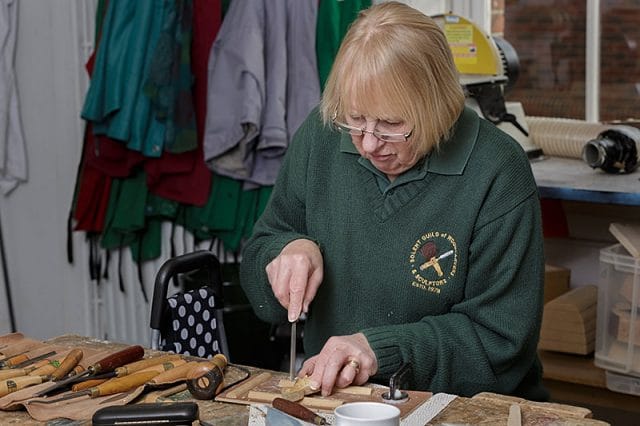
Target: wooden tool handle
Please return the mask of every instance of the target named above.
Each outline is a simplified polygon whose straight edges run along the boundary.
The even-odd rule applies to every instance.
[[[118,377],[124,376],[135,372],[140,371],[152,366],[181,359],[180,355],[174,354],[171,355],[167,355],[144,359],[116,368],[115,370]]]
[[[88,380],[74,384],[71,388],[72,391],[78,391],[87,389],[98,386],[99,385],[106,382],[106,381],[110,379],[94,379]]]
[[[153,371],[159,374],[160,373],[168,371],[187,363],[187,361],[182,359],[178,359],[160,364],[153,365],[137,372],[142,372]]]
[[[29,369],[21,368],[23,369],[17,368],[19,369],[14,369],[0,370],[0,380],[4,380],[16,377],[25,376],[29,373]]]
[[[53,380],[60,380],[65,376],[80,362],[83,357],[83,351],[79,349],[73,349],[67,355],[57,369],[50,375]]]
[[[25,354],[21,354],[9,358],[4,361],[2,367],[3,368],[9,368],[13,366],[29,360],[29,356]]]
[[[93,398],[100,396],[110,395],[131,390],[147,383],[159,373],[150,371],[148,372],[138,372],[119,378],[115,378],[90,389],[90,396]]]
[[[199,365],[200,363],[195,361],[191,361],[159,374],[150,381],[151,384],[155,384],[172,383],[181,380],[186,380],[187,375],[191,369]]]
[[[312,411],[297,402],[290,401],[283,398],[275,398],[272,402],[272,406],[275,408],[301,420],[318,425],[322,425],[326,424],[326,420]]]
[[[8,394],[24,388],[28,386],[42,383],[43,381],[42,377],[28,376],[24,376],[20,377],[11,378],[0,382],[0,397],[4,396]]]
[[[222,354],[216,354],[214,357],[204,362],[200,362],[187,373],[186,379],[189,380],[198,378],[203,376],[213,369],[218,368],[222,374],[227,366],[227,358]]]
[[[116,368],[139,360],[144,356],[144,349],[139,345],[135,345],[112,354],[106,357],[89,367],[93,374],[108,372],[112,371]]]
[[[55,363],[50,361],[45,365],[41,367],[40,367],[33,371],[29,373],[29,376],[50,376],[57,368],[57,363]]]

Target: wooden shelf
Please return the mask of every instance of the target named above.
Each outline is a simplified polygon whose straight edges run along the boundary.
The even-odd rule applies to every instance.
[[[589,202],[640,206],[640,174],[638,170],[629,174],[609,174],[599,169],[592,169],[583,160],[557,157],[547,157],[543,159],[530,162],[539,189],[540,197],[547,198]]]
[[[606,388],[605,370],[595,366],[593,355],[585,356],[575,355],[549,351],[540,350],[539,354],[543,367],[543,377],[547,379],[560,381],[570,383],[591,386],[601,388]]]

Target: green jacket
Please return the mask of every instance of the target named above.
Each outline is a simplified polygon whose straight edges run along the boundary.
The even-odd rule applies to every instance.
[[[330,336],[363,332],[376,355],[380,369],[374,380],[385,381],[406,362],[412,363],[412,389],[469,396],[484,390],[542,400],[548,396],[541,385],[541,367],[536,353],[542,312],[544,267],[542,226],[537,188],[526,156],[518,143],[467,108],[457,122],[453,136],[431,155],[381,191],[381,178],[369,162],[358,155],[349,138],[323,125],[316,110],[311,114],[294,138],[267,206],[243,252],[241,282],[259,318],[272,323],[286,322],[286,313],[271,292],[264,268],[290,240],[308,238],[318,242],[324,258],[324,278],[305,323],[304,345],[306,356],[317,354]]]

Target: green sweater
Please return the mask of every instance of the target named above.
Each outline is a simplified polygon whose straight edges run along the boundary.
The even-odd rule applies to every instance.
[[[387,383],[390,376],[408,361],[412,366],[410,388],[468,396],[486,390],[543,401],[547,396],[541,384],[541,368],[536,351],[542,312],[544,267],[541,219],[537,189],[527,157],[518,143],[467,108],[458,119],[453,136],[425,160],[381,190],[381,177],[366,159],[361,158],[348,137],[322,125],[317,109],[312,113],[294,137],[269,202],[242,254],[241,283],[259,318],[272,323],[286,323],[286,310],[275,300],[264,269],[289,241],[303,237],[318,242],[324,259],[324,279],[310,308],[304,331],[304,347],[307,357],[319,353],[328,337],[363,332],[377,357],[379,370],[374,380]]]

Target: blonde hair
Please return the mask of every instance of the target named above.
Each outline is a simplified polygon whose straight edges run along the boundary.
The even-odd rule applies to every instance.
[[[346,34],[337,54],[326,84],[321,103],[322,120],[327,124],[336,116],[342,119],[354,107],[359,113],[374,118],[401,118],[414,125],[412,137],[416,141],[418,153],[423,156],[447,137],[464,106],[464,94],[446,37],[436,22],[419,11],[399,2],[389,1],[371,7],[361,12]]]

